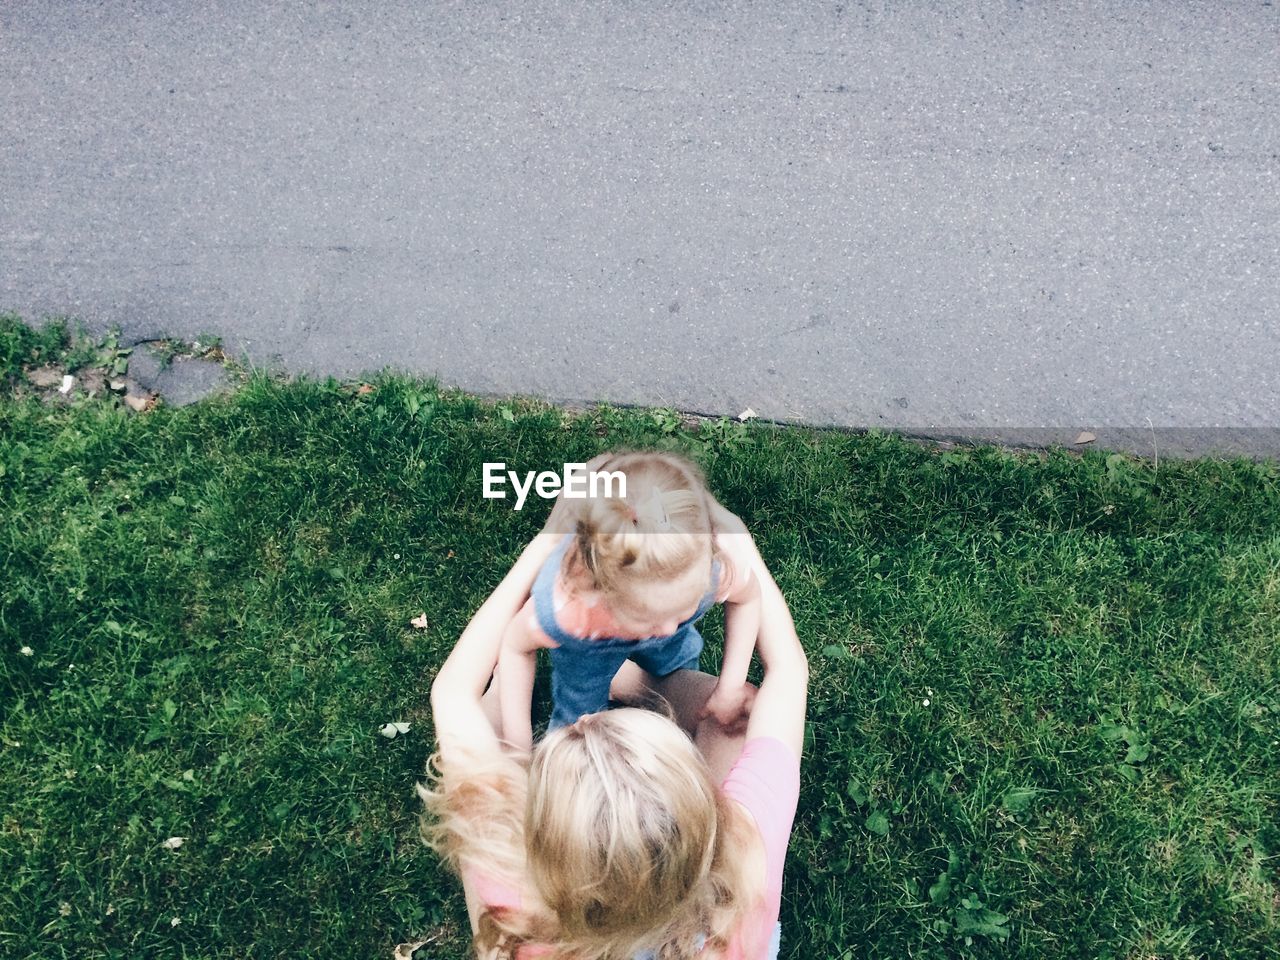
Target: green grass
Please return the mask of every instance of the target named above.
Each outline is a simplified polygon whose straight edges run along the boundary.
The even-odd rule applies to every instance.
[[[39,330],[27,326],[11,315],[0,314],[0,384],[5,384],[20,376],[22,364],[39,365],[53,360],[70,357],[69,344],[71,339],[65,321],[51,322]]]
[[[542,500],[517,513],[480,495],[483,460],[542,470],[622,444],[670,444],[702,462],[716,495],[748,523],[790,603],[813,666],[810,743],[785,886],[784,958],[1274,958],[1280,938],[1280,483],[1275,465],[1202,461],[1150,465],[1104,453],[1013,455],[992,449],[929,450],[892,437],[706,422],[692,430],[670,411],[561,411],[521,400],[491,405],[408,378],[384,377],[364,396],[333,382],[275,383],[259,377],[227,399],[134,416],[108,399],[60,405],[0,396],[0,955],[7,957],[388,957],[396,942],[439,936],[419,957],[464,957],[465,916],[458,885],[418,841],[414,787],[431,746],[428,683],[457,634],[546,516]],[[0,318],[0,381],[70,346],[64,332],[32,333]],[[408,736],[387,741],[376,730],[390,719],[412,723]],[[721,622],[711,619],[705,664],[715,664]],[[431,625],[422,632],[407,623],[422,611]]]

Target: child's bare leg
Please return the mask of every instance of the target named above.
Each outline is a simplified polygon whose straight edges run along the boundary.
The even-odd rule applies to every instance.
[[[647,707],[653,705],[655,698],[660,697],[669,703],[674,713],[676,722],[692,735],[699,723],[699,713],[715,686],[716,679],[708,674],[692,670],[679,670],[663,678],[659,678],[645,670],[633,661],[627,660],[621,667],[611,683],[610,699],[631,706]]]
[[[631,661],[626,661],[615,676],[609,693],[612,699],[631,706],[645,706],[651,703],[656,695],[664,699],[671,705],[677,723],[690,734],[708,762],[716,782],[722,780],[741,753],[745,740],[745,723],[732,733],[711,718],[701,719],[699,714],[718,683],[718,678],[701,671],[685,669],[676,671],[663,678],[657,678]]]

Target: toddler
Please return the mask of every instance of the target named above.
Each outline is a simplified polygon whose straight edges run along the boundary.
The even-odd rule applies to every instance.
[[[696,465],[680,456],[655,450],[608,453],[588,465],[592,470],[620,472],[626,476],[626,497],[559,498],[553,512],[554,527],[566,531],[560,544],[540,570],[529,599],[504,634],[498,669],[503,738],[520,749],[532,748],[531,700],[538,648],[550,650],[553,709],[549,729],[572,723],[581,715],[607,709],[612,678],[628,658],[659,679],[682,668],[697,669],[703,642],[695,624],[715,602],[725,603],[725,641],[721,674],[703,713],[728,726],[741,716],[747,704],[746,676],[759,627],[760,591],[740,535],[723,532],[735,518],[712,498]]]

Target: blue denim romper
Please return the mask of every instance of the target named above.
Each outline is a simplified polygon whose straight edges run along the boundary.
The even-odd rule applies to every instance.
[[[713,606],[721,575],[721,565],[718,559],[713,562],[712,583],[693,616],[682,623],[673,635],[636,640],[617,638],[582,639],[564,632],[555,620],[554,588],[566,549],[573,540],[572,534],[567,534],[539,571],[532,592],[539,627],[558,647],[549,649],[552,666],[552,689],[553,711],[547,730],[574,723],[581,715],[607,710],[612,679],[624,662],[629,659],[656,676],[662,677],[682,668],[697,669],[704,640],[694,624]]]

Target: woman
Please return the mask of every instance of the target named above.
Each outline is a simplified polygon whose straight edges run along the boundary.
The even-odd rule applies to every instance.
[[[753,543],[749,545],[763,596],[757,651],[765,671],[743,733],[735,735],[698,716],[717,681],[704,673],[683,670],[658,682],[629,662],[613,684],[614,699],[639,703],[655,693],[668,701],[684,729],[660,713],[628,707],[591,715],[547,735],[528,757],[503,748],[495,671],[503,630],[528,597],[536,572],[560,541],[557,534],[538,535],[468,625],[432,685],[432,707],[438,741],[435,789],[420,791],[435,817],[433,844],[461,874],[478,955],[485,958],[534,957],[623,960],[634,957],[762,960],[776,955],[782,867],[797,799],[807,686],[807,665],[784,600]],[[741,522],[726,511],[721,520],[750,540]],[[684,730],[695,730],[697,747]]]

